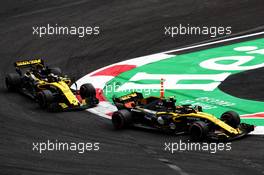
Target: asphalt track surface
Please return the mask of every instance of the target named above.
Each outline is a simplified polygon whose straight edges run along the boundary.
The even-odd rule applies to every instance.
[[[134,129],[116,132],[109,121],[87,112],[51,113],[42,110],[32,101],[21,95],[9,93],[5,90],[3,80],[6,73],[14,70],[11,63],[20,58],[42,57],[52,66],[60,66],[68,76],[79,78],[96,69],[116,62],[136,57],[173,49],[209,40],[209,36],[190,36],[171,39],[163,35],[165,25],[176,25],[180,23],[207,26],[231,26],[234,35],[263,30],[264,0],[232,0],[228,1],[214,0],[187,0],[183,1],[177,0],[147,0],[135,1],[131,0],[119,1],[112,0],[106,1],[100,0],[64,1],[66,0],[50,1],[11,0],[6,3],[1,2],[0,15],[0,73],[1,79],[0,90],[0,174],[9,175],[34,174],[145,174],[243,174],[264,174],[264,136],[250,136],[246,138],[232,143],[232,150],[213,154],[206,152],[179,152],[172,154],[163,151],[165,142],[177,142],[181,139],[187,141],[186,137],[182,136],[178,137],[144,130]],[[102,33],[97,37],[90,37],[80,38],[72,36],[54,36],[39,38],[32,35],[32,26],[54,24],[83,26],[99,25]],[[73,152],[48,152],[41,154],[32,151],[32,142],[45,141],[49,139],[70,142],[100,142],[100,151],[81,154]],[[240,91],[238,95],[250,98],[260,92]],[[225,86],[226,91],[233,91],[234,86]],[[262,81],[253,78],[255,82]]]

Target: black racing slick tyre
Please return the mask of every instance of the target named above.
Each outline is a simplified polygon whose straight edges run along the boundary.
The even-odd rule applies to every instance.
[[[58,112],[62,112],[63,110],[63,108],[57,103],[55,102],[48,105],[48,111],[50,112],[54,112],[54,113]]]
[[[96,95],[96,90],[92,84],[88,83],[87,84],[83,84],[80,88],[80,94],[83,99],[85,98],[89,98],[97,96]]]
[[[132,119],[132,113],[129,111],[125,109],[122,109],[117,111],[112,114],[112,123],[115,129],[124,129],[128,127],[132,124],[133,120]]]
[[[53,68],[49,68],[51,74],[52,73],[55,75],[60,75],[58,76],[62,75],[62,72],[60,68],[59,67],[55,67]]]
[[[5,79],[6,88],[10,91],[17,91],[15,90],[19,89],[20,83],[21,83],[21,79],[20,75],[19,75],[15,73],[11,73],[7,75]]]
[[[209,130],[209,129],[206,123],[202,121],[197,121],[192,123],[189,129],[189,132],[191,140],[198,141],[200,141],[206,138],[208,134]]]
[[[240,123],[240,119],[239,114],[233,111],[228,111],[222,114],[220,119],[226,123],[227,124],[234,128],[237,128],[238,127]]]
[[[37,95],[37,101],[40,107],[43,108],[47,108],[49,104],[50,104],[54,101],[54,97],[51,91],[47,90],[42,90],[44,91],[40,91]]]

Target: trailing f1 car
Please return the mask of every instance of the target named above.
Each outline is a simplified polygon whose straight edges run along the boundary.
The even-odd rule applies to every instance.
[[[116,98],[112,99],[118,110],[112,114],[112,120],[113,126],[117,129],[122,129],[134,125],[153,128],[176,133],[189,133],[192,140],[204,140],[202,139],[228,141],[242,137],[254,130],[254,126],[244,123],[240,123],[240,117],[236,112],[230,111],[223,113],[220,119],[210,114],[203,112],[201,106],[184,105],[178,106],[175,105],[176,101],[173,97],[166,99],[165,98],[153,97],[144,98],[142,94],[137,92]]]
[[[71,79],[66,76],[62,75],[60,68],[50,68],[44,65],[43,59],[36,59],[32,60],[17,61],[14,65],[17,73],[10,73],[6,76],[5,81],[7,89],[11,91],[19,92],[28,96],[37,101],[41,108],[45,108],[53,112],[58,111],[81,110],[96,106],[99,102],[96,96],[96,91],[92,84],[83,84],[80,88],[80,90],[76,90],[70,89],[70,85],[72,84]]]

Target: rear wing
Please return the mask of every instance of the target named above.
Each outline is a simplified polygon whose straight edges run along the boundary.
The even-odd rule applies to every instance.
[[[114,97],[113,98],[113,102],[116,103],[125,103],[131,101],[138,101],[143,99],[143,97],[142,93],[134,92],[133,93],[119,97],[118,98]]]
[[[44,61],[41,59],[31,59],[33,60],[28,60],[16,61],[14,64],[15,67],[18,68],[23,67],[27,67],[33,65],[37,65],[38,64],[44,66]]]

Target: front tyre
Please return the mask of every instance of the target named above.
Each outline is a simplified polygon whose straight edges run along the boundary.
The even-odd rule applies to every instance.
[[[43,108],[47,108],[49,105],[50,104],[54,101],[54,97],[51,91],[49,90],[42,90],[44,91],[40,91],[37,95],[37,101],[40,107]]]
[[[130,126],[133,122],[132,117],[132,113],[129,111],[125,109],[122,109],[117,111],[112,114],[112,123],[115,129],[124,129]]]
[[[88,98],[95,97],[96,95],[96,90],[92,84],[88,83],[87,84],[83,84],[80,88],[80,94],[83,99]]]
[[[200,141],[206,138],[208,134],[209,130],[209,129],[206,123],[202,121],[197,121],[192,123],[189,129],[189,133],[191,138],[191,140],[198,141]]]
[[[237,128],[238,127],[240,123],[240,119],[239,114],[233,111],[228,111],[222,114],[220,119],[226,123],[227,124],[234,128]]]

